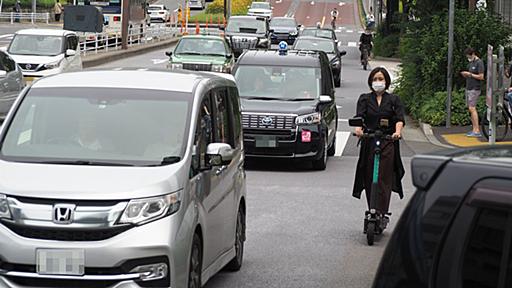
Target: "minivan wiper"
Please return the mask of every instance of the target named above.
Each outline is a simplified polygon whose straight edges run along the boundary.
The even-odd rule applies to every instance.
[[[315,98],[293,98],[289,99],[285,99],[288,101],[313,101],[318,99]]]
[[[57,160],[55,161],[44,161],[38,162],[36,163],[45,164],[54,164],[73,165],[96,166],[136,166],[134,165],[125,163],[101,161],[80,160]]]
[[[179,53],[175,53],[178,55],[202,55],[201,53],[195,52],[183,52]]]
[[[271,101],[275,100],[286,101],[286,99],[279,98],[273,97],[243,97],[250,100],[260,100]]]
[[[181,159],[181,157],[177,156],[167,156],[162,159],[161,165],[165,165],[172,164],[179,162]]]

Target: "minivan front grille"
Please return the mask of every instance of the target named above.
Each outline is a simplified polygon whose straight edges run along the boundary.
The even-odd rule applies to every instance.
[[[20,236],[27,238],[45,240],[70,241],[97,241],[109,239],[131,228],[131,225],[125,225],[113,227],[88,229],[67,229],[45,228],[15,224],[7,221],[0,222],[12,231]]]
[[[183,69],[187,70],[198,71],[211,71],[211,69],[212,65],[207,63],[183,63]]]
[[[264,114],[257,114],[243,113],[242,118],[243,128],[246,129],[250,128],[253,129],[295,129],[295,117],[297,117],[293,115],[271,114],[268,115]]]
[[[248,37],[232,36],[231,39],[231,45],[233,49],[238,49],[236,50],[245,49],[253,49],[257,47],[258,43],[258,38],[256,37]]]

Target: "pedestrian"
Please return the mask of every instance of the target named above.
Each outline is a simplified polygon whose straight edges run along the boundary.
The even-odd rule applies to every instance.
[[[361,139],[361,143],[358,162],[356,168],[355,179],[353,189],[353,197],[360,199],[362,190],[365,190],[368,207],[370,207],[370,198],[373,179],[375,139],[365,138],[361,138],[364,133],[373,130],[381,129],[385,135],[391,135],[394,140],[397,140],[401,138],[402,129],[405,124],[404,116],[405,114],[405,109],[398,95],[387,92],[391,83],[391,78],[387,70],[383,67],[377,67],[371,71],[368,80],[368,84],[371,92],[363,94],[358,98],[356,117],[363,118],[366,128],[356,127],[355,132],[356,136]],[[376,210],[384,217],[385,221],[389,221],[388,215],[390,202],[391,192],[393,191],[398,193],[401,199],[403,198],[403,190],[401,181],[405,173],[404,167],[400,155],[399,141],[383,140],[381,140],[381,158],[380,162],[378,183],[380,190]],[[388,123],[387,127],[381,126],[384,122]]]
[[[467,48],[464,52],[468,60],[468,71],[462,71],[461,75],[466,78],[466,86],[465,93],[467,105],[470,113],[472,126],[472,131],[470,131],[465,135],[468,137],[481,137],[479,122],[478,113],[476,108],[479,97],[481,94],[482,83],[484,80],[484,64],[482,60],[477,56],[476,51],[472,48]]]
[[[506,96],[508,101],[509,107],[509,111],[512,112],[512,82],[509,86],[509,87],[506,92]],[[505,70],[505,75],[507,78],[511,78],[512,76],[512,64],[510,64],[508,68],[508,69]]]
[[[14,11],[16,13],[14,22],[20,22],[20,15],[19,15],[21,12],[21,5],[20,0],[17,0],[15,4]]]
[[[56,2],[54,6],[55,21],[58,22],[60,22],[60,20],[63,9],[62,5],[61,5],[59,0],[56,0]]]
[[[366,23],[367,21],[367,28],[372,29],[374,28],[375,22],[375,16],[374,16],[372,7],[370,7],[369,12],[367,16]]]

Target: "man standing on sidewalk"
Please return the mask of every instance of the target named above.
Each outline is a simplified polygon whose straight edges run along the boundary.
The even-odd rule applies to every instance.
[[[62,13],[62,6],[59,1],[60,0],[56,0],[56,2],[54,6],[55,21],[58,22],[60,22],[60,18]]]
[[[15,4],[14,11],[16,14],[14,21],[16,22],[20,22],[20,17],[19,13],[21,13],[21,7],[20,0],[17,0]]]
[[[484,64],[482,60],[476,55],[476,51],[472,48],[468,48],[465,50],[465,54],[469,62],[468,67],[468,71],[462,71],[461,75],[466,78],[466,91],[465,89],[466,99],[467,103],[471,117],[472,127],[472,131],[468,132],[465,136],[472,137],[481,137],[478,115],[476,107],[477,105],[478,99],[481,93],[481,84],[484,79]]]

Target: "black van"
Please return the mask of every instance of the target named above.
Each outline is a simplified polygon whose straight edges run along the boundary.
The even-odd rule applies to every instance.
[[[335,101],[335,91],[332,73],[327,55],[323,52],[315,51],[294,51],[250,50],[243,53],[236,64],[233,73],[235,77],[241,98],[245,154],[249,157],[263,157],[296,158],[312,162],[315,169],[322,170],[326,168],[327,156],[335,154],[337,122],[338,117]]]

